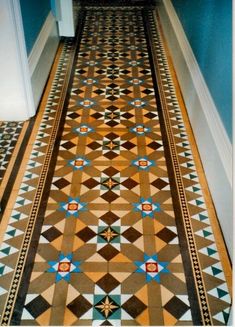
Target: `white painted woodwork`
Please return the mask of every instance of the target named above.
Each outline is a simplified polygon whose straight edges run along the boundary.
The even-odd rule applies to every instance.
[[[5,121],[19,121],[26,120],[35,114],[35,107],[34,103],[29,71],[27,54],[26,49],[19,0],[1,0],[0,5],[0,77],[0,120]]]
[[[59,13],[60,11],[60,18],[58,21],[59,30],[59,34],[60,36],[73,37],[75,36],[75,30],[73,12],[73,1],[71,0],[59,0],[61,1],[57,1],[56,5],[58,8]]]
[[[50,12],[47,17],[39,34],[32,49],[28,59],[31,79],[31,82],[35,107],[37,107],[41,98],[54,58],[58,47],[59,42],[59,38],[57,24],[54,16]]]

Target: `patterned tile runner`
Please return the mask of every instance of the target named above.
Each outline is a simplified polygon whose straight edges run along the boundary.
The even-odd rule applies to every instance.
[[[137,7],[89,8],[85,15],[84,24],[77,53],[75,41],[67,40],[61,52],[58,67],[44,113],[38,125],[33,147],[0,249],[0,303],[1,325],[17,324],[28,325],[71,325],[106,326],[137,325],[223,325],[227,322],[231,301],[225,277],[199,182],[183,120],[174,89],[157,22],[151,10],[145,11]],[[71,70],[70,93],[66,95]]]
[[[14,149],[23,126],[23,122],[0,122],[0,185],[6,171]]]

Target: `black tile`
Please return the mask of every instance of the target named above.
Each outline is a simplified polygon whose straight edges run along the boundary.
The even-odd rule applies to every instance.
[[[129,300],[122,305],[122,308],[130,315],[134,318],[138,317],[147,307],[147,306],[136,297],[134,296],[132,296]]]
[[[57,229],[53,226],[51,228],[42,233],[43,236],[50,242],[51,242],[63,234]]]
[[[82,295],[80,295],[75,299],[71,302],[71,303],[67,305],[67,307],[73,314],[79,318],[84,314],[92,307],[91,303],[86,300]]]
[[[50,304],[40,295],[33,300],[25,306],[25,307],[30,314],[35,318],[36,318],[42,314],[44,312],[50,307]]]
[[[190,308],[187,305],[178,298],[175,295],[164,307],[167,311],[177,319],[178,319]]]
[[[120,284],[113,276],[108,273],[104,276],[98,281],[95,283],[100,287],[107,293],[111,292],[114,289]]]

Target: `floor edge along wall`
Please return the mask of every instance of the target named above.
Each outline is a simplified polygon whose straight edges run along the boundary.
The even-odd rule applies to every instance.
[[[209,92],[193,53],[173,6],[170,1],[166,0],[160,5],[158,10],[164,34],[173,60],[177,75],[194,133],[207,179],[214,202],[230,256],[232,258],[233,233],[231,227],[233,225],[232,198],[232,146],[224,128],[212,98]]]

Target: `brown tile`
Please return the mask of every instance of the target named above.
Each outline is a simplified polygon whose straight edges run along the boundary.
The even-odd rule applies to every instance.
[[[40,295],[39,295],[26,305],[26,307],[27,311],[35,318],[36,318],[44,312],[50,307],[49,303]]]
[[[73,312],[73,314],[79,318],[80,317],[84,314],[92,307],[91,303],[86,300],[82,295],[80,295],[70,303],[67,306],[69,310]]]
[[[96,234],[95,232],[88,227],[85,227],[85,228],[81,230],[77,233],[76,234],[77,236],[85,242],[86,242],[93,238]]]
[[[181,318],[188,310],[190,308],[185,303],[175,296],[166,304],[165,304],[164,308],[172,315],[177,319]]]
[[[163,312],[162,308],[156,307],[153,307],[149,308],[149,325],[154,326],[164,326]]]
[[[98,251],[98,252],[105,260],[109,261],[115,257],[119,252],[116,248],[109,244],[107,244],[107,245],[103,247],[103,248]]]
[[[142,234],[138,231],[132,227],[129,228],[122,233],[122,234],[128,241],[132,243],[136,241]]]
[[[104,275],[101,279],[96,282],[96,284],[100,287],[107,293],[109,293],[114,289],[120,284],[112,275],[108,273],[109,274]]]
[[[133,296],[122,305],[122,308],[130,315],[134,318],[136,318],[146,309],[146,305],[136,297],[134,296]]]

